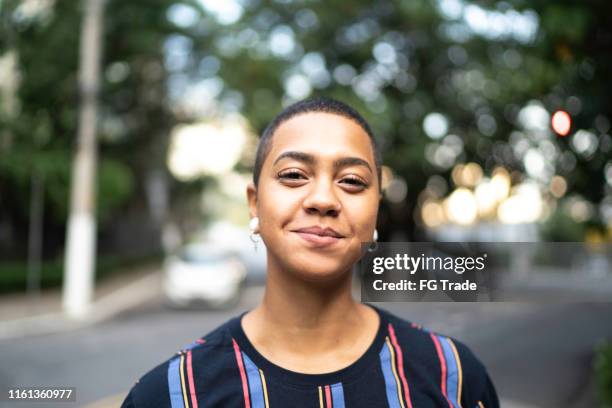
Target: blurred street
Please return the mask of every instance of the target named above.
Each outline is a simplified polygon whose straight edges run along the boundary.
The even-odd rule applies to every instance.
[[[382,307],[402,317],[423,325],[433,330],[456,337],[468,345],[488,368],[497,388],[504,407],[595,407],[591,365],[593,347],[600,339],[612,337],[612,325],[609,320],[612,310],[610,303],[586,304],[451,303],[377,303]],[[223,311],[179,310],[167,309],[160,295],[101,324],[61,333],[0,340],[0,386],[74,386],[77,390],[77,403],[57,404],[53,407],[85,406],[98,408],[118,406],[130,387],[142,374],[168,358],[180,348],[258,302],[263,292],[262,286],[249,286],[245,291],[239,305]]]

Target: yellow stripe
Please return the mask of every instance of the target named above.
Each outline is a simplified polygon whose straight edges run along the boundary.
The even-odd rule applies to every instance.
[[[322,390],[321,386],[318,386],[319,396],[320,408],[324,408],[323,401],[323,397]]]
[[[259,371],[259,372],[262,384],[264,394],[265,406],[267,408],[269,407],[268,401],[267,388],[265,377],[263,372],[260,368]]]
[[[460,408],[461,407],[461,403],[462,381],[462,369],[461,364],[457,350],[452,340],[450,338],[448,339],[454,354],[457,367],[458,371],[458,393],[457,400],[459,404]]]
[[[185,360],[184,354],[181,354],[180,361],[180,368],[179,368],[181,383],[182,388],[185,407],[189,408],[189,401],[187,395],[185,386],[184,371],[184,358]]]
[[[395,362],[395,356],[393,348],[388,337],[386,337],[386,342],[390,352],[391,356],[392,367],[392,371],[396,381],[398,396],[399,401],[402,408],[405,408],[400,388],[400,383],[399,378],[397,374]]]

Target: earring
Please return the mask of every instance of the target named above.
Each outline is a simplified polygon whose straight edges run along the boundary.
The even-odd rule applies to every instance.
[[[255,252],[257,252],[257,248],[259,240],[257,238],[259,226],[259,219],[258,217],[254,217],[250,220],[249,224],[250,234],[250,239],[253,243]]]
[[[377,250],[378,249],[378,245],[377,241],[378,237],[378,233],[376,229],[375,228],[372,239],[372,243],[368,248],[368,252],[373,252]]]

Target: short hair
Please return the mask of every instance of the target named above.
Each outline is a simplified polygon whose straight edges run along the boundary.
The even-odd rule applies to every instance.
[[[275,132],[280,125],[286,121],[298,115],[311,112],[322,112],[334,114],[350,119],[361,127],[366,133],[370,140],[374,155],[375,165],[378,179],[379,189],[382,189],[381,182],[381,157],[380,152],[372,131],[368,123],[358,111],[343,102],[334,99],[323,97],[316,97],[299,101],[289,106],[279,113],[268,125],[265,129],[259,141],[256,153],[253,175],[253,182],[257,189],[259,179],[263,164],[272,147],[272,139]]]

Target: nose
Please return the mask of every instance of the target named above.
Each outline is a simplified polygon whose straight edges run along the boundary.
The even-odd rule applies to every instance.
[[[311,188],[303,202],[303,206],[306,212],[310,214],[316,214],[333,216],[337,216],[341,210],[341,204],[333,188],[333,183],[321,180],[313,183]]]

